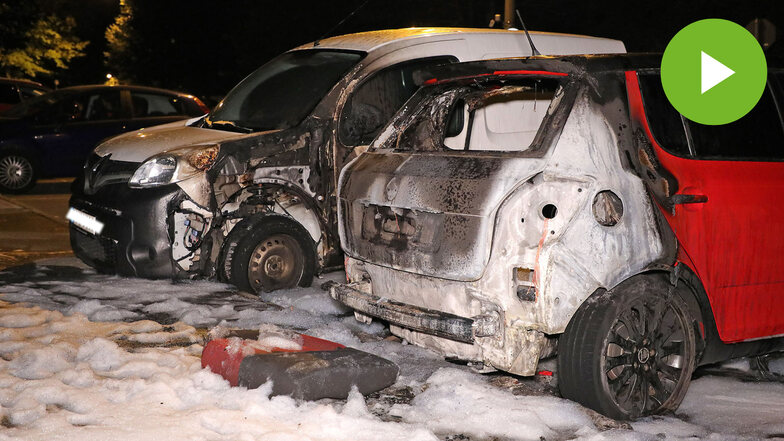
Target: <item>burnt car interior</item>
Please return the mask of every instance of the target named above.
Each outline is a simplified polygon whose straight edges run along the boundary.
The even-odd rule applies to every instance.
[[[431,98],[424,103],[423,108],[402,125],[407,127],[395,138],[378,147],[384,149],[430,151],[475,151],[498,152],[524,152],[532,146],[546,116],[554,110],[562,93],[562,87],[557,80],[541,79],[527,79],[510,81],[491,81],[451,90]]]

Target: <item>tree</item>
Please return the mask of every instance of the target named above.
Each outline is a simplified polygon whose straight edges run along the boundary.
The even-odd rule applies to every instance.
[[[0,70],[7,76],[20,76],[33,77],[50,74],[57,70],[65,70],[72,59],[84,55],[84,49],[89,43],[75,38],[74,31],[76,23],[73,17],[68,16],[61,18],[54,14],[46,12],[46,8],[39,7],[34,0],[21,5],[17,4],[11,5],[5,2],[0,3],[0,41]]]
[[[120,11],[112,24],[108,26],[105,32],[105,36],[107,44],[107,51],[104,52],[105,64],[114,72],[115,78],[125,81],[129,80],[130,75],[126,66],[133,65],[134,59],[134,54],[131,45],[131,37],[134,33],[132,22],[133,12],[132,7],[127,0],[120,0]]]

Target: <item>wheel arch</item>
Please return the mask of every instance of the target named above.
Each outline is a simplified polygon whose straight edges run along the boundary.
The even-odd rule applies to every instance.
[[[699,277],[693,269],[684,262],[677,262],[676,265],[655,265],[627,278],[608,290],[614,289],[636,276],[650,276],[666,278],[677,294],[687,304],[695,327],[694,331],[697,338],[696,357],[696,362],[698,366],[714,363],[734,358],[758,355],[784,349],[784,337],[773,338],[753,341],[727,344],[723,342],[719,335],[710,300],[704,287]]]
[[[675,410],[685,395],[692,372],[697,362],[698,341],[697,334],[688,323],[683,323],[683,341],[687,342],[683,354],[690,355],[686,363],[682,365],[675,389],[655,406],[650,409],[646,406],[638,416],[634,408],[629,409],[609,398],[613,393],[605,376],[621,364],[613,364],[610,369],[605,368],[603,357],[623,358],[622,353],[609,354],[607,335],[622,310],[640,301],[647,302],[648,297],[657,297],[673,304],[675,314],[687,319],[679,311],[690,314],[696,302],[684,297],[692,295],[670,282],[672,273],[660,268],[651,268],[631,275],[608,289],[600,287],[582,304],[559,339],[558,371],[560,375],[559,387],[563,396],[576,401],[603,414],[619,419],[631,419]],[[651,348],[644,338],[648,330],[647,325],[633,341],[640,343],[646,348]],[[648,356],[654,356],[652,352],[638,362],[649,367],[655,367],[657,362],[648,362]],[[655,333],[647,336],[655,340],[662,337],[662,333]],[[637,370],[638,377],[642,372],[635,359],[633,369]],[[666,294],[668,287],[672,287],[672,296]],[[634,353],[637,349],[636,345],[634,349],[626,348]],[[625,364],[632,365],[631,360],[626,360]],[[653,403],[649,399],[641,403]]]
[[[299,212],[292,213],[287,211],[288,216],[306,228],[314,242],[319,243],[324,235],[329,235],[330,230],[326,221],[321,214],[317,200],[305,191],[291,182],[273,178],[267,179],[262,178],[254,181],[254,185],[243,188],[242,192],[250,192],[254,188],[266,187],[269,188],[277,188],[297,198],[299,204],[305,209],[305,213]],[[305,214],[310,213],[313,219],[307,219]]]

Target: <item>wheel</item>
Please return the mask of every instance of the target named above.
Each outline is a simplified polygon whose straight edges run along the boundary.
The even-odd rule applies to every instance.
[[[605,415],[617,419],[632,419],[675,410],[683,400],[695,366],[695,335],[688,307],[678,294],[672,293],[672,288],[664,277],[644,275],[632,277],[611,291],[597,292],[584,302],[572,318],[559,342],[558,366],[560,391],[563,397],[576,401]]]
[[[5,151],[0,153],[0,192],[17,194],[26,192],[34,186],[37,178],[37,171],[33,159],[26,153],[19,151]]]
[[[225,267],[228,273],[229,281],[244,290],[258,293],[299,286],[310,286],[315,270],[316,258],[315,245],[306,229],[288,217],[277,215],[265,215],[243,224],[233,250],[227,250],[226,256],[231,260]],[[242,225],[238,224],[235,229]]]

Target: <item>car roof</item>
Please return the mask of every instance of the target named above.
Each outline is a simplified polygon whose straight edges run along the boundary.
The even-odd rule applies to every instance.
[[[61,92],[83,92],[103,90],[113,89],[122,90],[129,90],[142,92],[159,93],[182,96],[183,97],[193,97],[192,94],[165,89],[145,86],[129,85],[102,85],[99,84],[95,85],[84,85],[67,87],[58,89]]]
[[[33,81],[24,79],[19,79],[4,77],[0,77],[0,83],[7,84],[14,84],[30,86],[38,89],[42,89],[49,90],[49,88],[38,82]]]
[[[549,76],[568,75],[579,76],[583,74],[613,71],[638,70],[651,70],[661,68],[662,53],[627,53],[619,54],[544,56],[496,59],[447,64],[437,66],[417,72],[414,79],[421,84],[427,84],[468,80],[479,78],[519,75],[540,75]],[[778,59],[774,58],[767,61],[769,69],[779,70],[784,64]]]
[[[409,40],[459,34],[464,38],[468,39],[491,35],[508,35],[512,38],[525,38],[523,31],[483,28],[433,27],[411,27],[413,28],[392,29],[362,32],[331,37],[302,45],[292,50],[311,49],[315,47],[322,48],[352,50],[368,52],[374,51],[388,44]],[[546,39],[580,38],[601,41],[622,46],[623,43],[618,40],[581,35],[531,31],[531,35],[535,40]]]
[[[558,56],[543,56],[499,59],[476,61],[437,66],[417,73],[416,78],[419,83],[429,84],[455,81],[472,80],[478,78],[518,75],[535,75],[552,76],[579,75],[590,72],[597,72],[619,70],[656,69],[661,65],[661,54],[651,53],[630,53],[623,54],[578,55]]]

